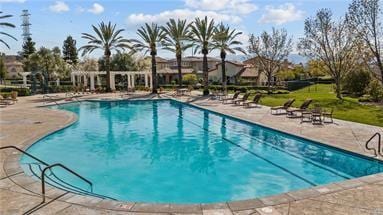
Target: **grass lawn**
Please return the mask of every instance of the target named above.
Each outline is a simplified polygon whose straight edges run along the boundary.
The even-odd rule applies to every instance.
[[[343,101],[337,99],[334,93],[333,89],[333,85],[327,84],[319,84],[308,87],[292,92],[288,94],[266,95],[261,99],[261,104],[268,106],[275,106],[282,105],[287,99],[291,98],[295,98],[296,100],[293,106],[297,107],[301,105],[303,101],[307,98],[313,99],[313,103],[309,106],[313,108],[315,104],[319,104],[323,108],[334,108],[334,118],[362,123],[379,126],[383,127],[383,107],[380,107],[372,105],[365,105],[358,103],[358,98],[344,97]]]

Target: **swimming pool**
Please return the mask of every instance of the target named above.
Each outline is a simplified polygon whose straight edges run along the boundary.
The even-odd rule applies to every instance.
[[[282,193],[376,173],[383,172],[383,163],[267,128],[172,100],[144,100],[138,101],[103,102],[88,102],[74,103],[51,107],[73,112],[78,115],[78,121],[66,128],[45,137],[31,146],[27,151],[49,163],[62,163],[89,179],[94,185],[94,192],[120,200],[159,203],[209,203],[248,199]],[[88,185],[59,169],[53,169],[54,174],[64,182],[86,190]],[[23,167],[28,171],[25,164],[33,162],[26,157],[22,157]]]

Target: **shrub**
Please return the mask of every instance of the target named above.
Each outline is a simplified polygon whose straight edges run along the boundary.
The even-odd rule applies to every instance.
[[[359,70],[352,72],[348,73],[343,81],[343,90],[351,94],[359,96],[363,95],[366,91],[369,84],[371,80],[370,72],[369,72],[365,70]]]
[[[0,92],[3,93],[9,93],[13,91],[16,91],[18,94],[18,96],[27,96],[31,95],[30,89],[28,88],[0,88]]]
[[[287,81],[287,90],[292,91],[296,90],[312,85],[313,83],[309,81]]]
[[[375,79],[371,81],[368,87],[368,90],[367,90],[371,98],[374,102],[378,102],[383,101],[383,88],[382,83]]]
[[[198,79],[196,75],[194,74],[185,74],[183,77],[183,84],[191,85],[195,85],[197,83]]]

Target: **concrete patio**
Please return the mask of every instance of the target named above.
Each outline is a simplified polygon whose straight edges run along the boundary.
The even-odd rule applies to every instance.
[[[179,205],[167,204],[151,204],[132,202],[119,202],[74,194],[51,187],[47,190],[49,204],[40,205],[41,199],[41,183],[24,174],[18,163],[20,154],[10,150],[2,150],[0,154],[0,161],[3,168],[0,169],[0,214],[22,214],[27,212],[31,214],[152,214],[164,213],[171,214],[257,214],[261,215],[268,214],[383,214],[383,174],[378,174],[336,183],[264,198],[214,204]],[[375,132],[383,132],[383,128],[339,120],[332,124],[316,125],[309,123],[300,123],[300,119],[289,119],[282,115],[278,116],[271,115],[269,107],[246,108],[224,105],[216,100],[198,96],[198,92],[193,92],[193,96],[176,97],[177,100],[259,124],[353,152],[369,156],[372,154],[364,149],[364,143]],[[73,113],[38,107],[46,104],[40,95],[28,97],[21,97],[15,105],[0,109],[0,146],[14,145],[24,149],[45,135],[69,125],[77,119]],[[159,98],[145,93],[136,93],[129,95],[115,94],[95,94],[85,95],[80,99],[99,99],[118,100],[132,98]],[[165,98],[174,98],[169,92],[159,97]],[[56,103],[64,103],[69,101],[61,100]],[[63,93],[58,95],[64,97]]]

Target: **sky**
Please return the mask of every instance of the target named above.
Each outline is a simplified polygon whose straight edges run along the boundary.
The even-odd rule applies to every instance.
[[[146,22],[155,22],[162,25],[170,18],[180,18],[192,21],[196,17],[202,17],[207,16],[232,27],[244,33],[238,39],[246,46],[249,34],[259,35],[262,31],[271,31],[272,27],[278,28],[285,28],[295,43],[304,33],[304,21],[307,17],[314,16],[317,11],[322,8],[331,8],[335,18],[343,17],[350,1],[346,0],[292,0],[288,1],[282,0],[100,0],[96,1],[90,0],[61,0],[57,1],[43,0],[0,0],[0,11],[14,16],[6,20],[16,25],[14,29],[7,28],[0,30],[11,34],[16,37],[18,41],[5,38],[12,49],[8,49],[0,43],[0,51],[9,54],[15,54],[21,50],[22,42],[21,13],[22,9],[29,9],[32,38],[36,43],[37,48],[42,46],[50,48],[57,46],[61,48],[66,36],[71,35],[76,40],[78,49],[87,42],[81,38],[81,33],[93,33],[90,25],[96,25],[102,21],[106,22],[110,21],[117,24],[117,28],[125,29],[123,35],[127,38],[137,38],[136,33],[137,29]],[[172,57],[174,54],[161,50],[158,55],[168,58]],[[96,52],[90,57],[101,57],[103,52]]]

